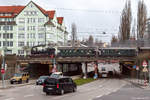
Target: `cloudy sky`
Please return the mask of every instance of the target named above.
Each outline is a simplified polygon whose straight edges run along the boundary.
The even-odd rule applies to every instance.
[[[79,40],[80,39],[86,39],[89,35],[93,35],[95,37],[93,38],[98,38],[98,40],[101,40],[105,42],[109,42],[111,38],[112,35],[117,35],[120,19],[121,12],[124,7],[126,0],[32,0],[33,1],[37,4],[43,8],[47,10],[54,10],[54,8],[57,12],[57,16],[63,16],[65,19],[65,23],[67,26],[69,33],[71,30],[71,24],[74,23],[75,23],[77,27],[77,32]],[[30,0],[0,0],[0,5],[26,5]],[[130,0],[132,1],[131,3],[133,15],[133,19],[136,18],[137,8],[137,4],[139,0]],[[150,0],[144,0],[146,5],[147,5],[148,16],[150,17]],[[105,32],[108,34],[103,34],[101,33]]]

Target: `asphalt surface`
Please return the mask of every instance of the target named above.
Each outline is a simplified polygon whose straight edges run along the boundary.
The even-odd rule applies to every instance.
[[[12,88],[3,90],[0,90],[0,100],[94,100],[104,100],[103,99],[100,98],[106,98],[105,100],[113,100],[111,99],[107,99],[106,97],[110,95],[109,94],[117,92],[120,89],[127,84],[127,82],[123,80],[115,79],[100,79],[93,82],[80,86],[78,86],[77,92],[73,93],[67,93],[63,95],[50,95],[46,96],[46,94],[42,92],[42,86],[30,85],[19,87]],[[115,100],[117,100],[118,99],[114,99]],[[118,100],[121,100],[119,98]],[[128,100],[127,98],[126,100]]]
[[[99,98],[93,99],[96,100],[150,100],[150,90],[147,90],[136,86],[132,84],[127,84],[120,89],[114,93],[108,94],[110,95],[105,95]]]

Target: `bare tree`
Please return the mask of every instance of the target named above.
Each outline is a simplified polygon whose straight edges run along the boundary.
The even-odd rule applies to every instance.
[[[138,2],[138,6],[137,19],[137,39],[140,40],[138,39],[143,39],[146,28],[147,12],[146,5],[145,6],[144,0],[141,1],[141,0]]]
[[[90,35],[88,40],[88,44],[90,47],[93,46],[94,42],[93,36],[91,35]]]
[[[76,24],[74,23],[72,23],[72,29],[71,36],[72,42],[72,46],[75,46],[75,42],[77,41],[77,31]]]
[[[116,36],[112,36],[111,44],[117,42],[118,42],[118,40]]]
[[[127,3],[126,1],[125,7],[122,12],[120,24],[119,31],[119,40],[122,41],[128,40],[130,37],[131,23],[132,19],[131,8],[131,3],[129,0]]]

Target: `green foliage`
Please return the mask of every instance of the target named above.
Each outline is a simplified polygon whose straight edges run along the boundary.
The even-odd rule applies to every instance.
[[[74,81],[77,85],[81,85],[94,81],[96,79],[90,78],[84,79],[80,78],[79,79],[75,79]]]

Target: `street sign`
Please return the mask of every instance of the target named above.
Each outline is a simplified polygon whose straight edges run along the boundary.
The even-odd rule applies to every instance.
[[[145,59],[142,64],[144,66],[142,67],[147,67],[148,65],[147,61]]]
[[[136,70],[139,70],[139,66],[136,66]]]
[[[5,70],[3,69],[1,69],[1,73],[4,74],[5,72]]]
[[[136,65],[134,65],[133,68],[136,69]]]

